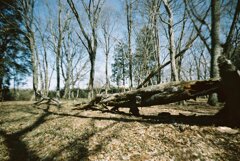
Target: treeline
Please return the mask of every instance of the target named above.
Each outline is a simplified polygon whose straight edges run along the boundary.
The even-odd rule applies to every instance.
[[[31,89],[10,89],[4,88],[6,89],[2,90],[2,95],[5,101],[32,101],[36,98],[32,97],[34,96],[34,91]],[[89,91],[88,89],[79,89],[73,88],[75,89],[71,89],[71,93],[68,98],[65,98],[66,99],[70,100],[79,99],[88,99],[88,95]],[[110,94],[123,92],[129,90],[124,88],[119,88],[113,86],[108,89],[108,93]],[[49,90],[48,95],[48,97],[53,98],[55,97],[57,93],[56,92],[55,90]],[[105,93],[105,89],[103,88],[95,88],[96,95],[97,94],[101,94]],[[65,93],[64,89],[61,89],[60,92],[60,97],[63,98],[64,98],[64,97]]]
[[[196,80],[219,77],[217,58],[222,54],[233,61],[238,68],[240,61],[240,22],[239,18],[240,8],[240,0],[198,0],[125,0],[121,1],[85,0],[76,1],[72,0],[50,0],[46,1],[36,0],[1,0],[0,5],[0,48],[0,91],[7,90],[11,87],[15,89],[21,87],[27,77],[31,74],[33,82],[32,86],[36,99],[39,94],[44,95],[50,95],[50,87],[56,89],[55,97],[62,98],[72,98],[75,89],[82,89],[87,79],[88,97],[92,98],[102,88],[106,94],[111,90],[111,84],[123,89],[127,88],[132,89],[171,81]],[[217,100],[216,93],[209,98],[209,103],[215,104]],[[101,61],[102,70],[96,69],[97,61]],[[95,78],[99,71],[104,71],[99,78]]]

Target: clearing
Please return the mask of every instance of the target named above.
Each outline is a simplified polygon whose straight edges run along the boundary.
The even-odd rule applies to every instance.
[[[198,102],[188,101],[186,106],[173,104],[150,107],[139,108],[142,117],[136,117],[126,114],[129,109],[120,109],[126,113],[119,114],[97,111],[85,111],[73,110],[73,101],[63,102],[63,106],[59,108],[51,105],[32,106],[33,102],[0,102],[0,160],[65,160],[73,161],[74,160],[111,160],[115,161],[120,160],[131,160],[135,161],[148,160],[240,160],[239,156],[240,152],[240,129],[223,126],[216,126],[212,120],[212,116],[221,108],[217,107],[211,107],[206,104],[206,100],[198,100]]]

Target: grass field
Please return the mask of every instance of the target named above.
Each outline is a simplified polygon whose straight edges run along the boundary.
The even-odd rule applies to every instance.
[[[205,102],[188,102],[188,106],[174,105],[169,105],[140,108],[141,117],[135,117],[123,113],[119,114],[97,111],[85,111],[73,110],[73,102],[64,102],[61,108],[51,105],[32,106],[32,102],[1,102],[0,107],[0,161],[15,160],[21,161],[28,160],[66,160],[70,161],[79,160],[111,160],[115,161],[120,160],[130,160],[134,161],[149,160],[232,160],[240,160],[240,129],[214,125],[214,121],[212,117],[220,108],[207,106]],[[123,109],[123,112],[127,113],[128,109]]]

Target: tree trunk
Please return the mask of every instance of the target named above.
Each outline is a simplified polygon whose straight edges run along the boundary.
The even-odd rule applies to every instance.
[[[48,76],[49,78],[48,73],[48,61],[46,49],[44,49],[44,56],[45,68],[45,72],[44,70],[45,74],[45,93],[44,91],[45,96],[48,96],[48,90],[49,92],[48,85],[49,80]]]
[[[117,109],[120,107],[128,107],[133,114],[139,115],[137,107],[144,107],[149,106],[166,104],[180,101],[190,99],[194,99],[199,96],[207,95],[217,91],[219,87],[220,81],[218,80],[210,80],[206,81],[198,81],[178,82],[174,82],[163,84],[156,85],[148,87],[130,91],[122,93],[118,93],[110,95],[99,95],[94,99],[87,104],[80,108],[88,108],[93,106],[97,104],[105,106],[113,106],[113,109]]]
[[[133,79],[132,64],[132,55],[131,40],[132,36],[131,38],[132,32],[132,0],[128,1],[128,0],[126,2],[127,17],[127,21],[128,37],[128,48],[129,64],[129,70],[130,86],[130,90],[131,90],[133,86],[133,82],[132,77]]]
[[[168,25],[169,41],[170,61],[171,59],[171,80],[174,81],[178,81],[178,74],[176,66],[176,62],[175,58],[176,54],[175,42],[173,27],[173,14],[169,4],[168,0],[164,0],[164,5],[169,17]]]
[[[160,49],[159,41],[158,26],[159,11],[160,7],[160,1],[158,0],[153,0],[150,5],[150,23],[152,35],[151,35],[154,42],[153,44],[154,52],[154,56],[156,61],[156,65],[159,69],[160,65],[160,57],[159,53]],[[156,75],[156,81],[158,85],[161,81],[161,69]]]
[[[0,75],[0,101],[3,101],[3,79]],[[0,66],[0,68],[1,68],[1,67]]]
[[[221,90],[219,94],[219,99],[225,102],[226,102],[224,108],[221,110],[219,112],[216,116],[224,123],[227,123],[234,126],[239,126],[240,124],[240,107],[239,109],[240,101],[240,73],[232,63],[223,56],[220,56],[218,60],[219,64],[221,80],[220,88]]]
[[[221,50],[219,37],[220,33],[220,0],[212,0],[211,4],[212,12],[212,24],[211,35],[212,43],[211,54],[211,58],[210,77],[213,78],[218,78],[219,76],[218,65],[217,60],[220,55],[220,50]],[[218,94],[214,93],[210,95],[208,102],[209,104],[214,106],[218,102],[217,95]]]
[[[89,55],[91,67],[90,71],[89,88],[89,93],[88,97],[91,98],[93,98],[94,94],[94,82],[95,64],[96,54],[97,50],[98,42],[97,43],[98,36],[96,32],[99,19],[102,7],[102,6],[104,2],[103,0],[93,1],[86,2],[82,1],[82,5],[83,5],[85,9],[85,13],[87,14],[88,20],[90,25],[85,28],[84,28],[81,17],[80,16],[77,10],[73,1],[74,0],[67,0],[67,2],[69,5],[73,13],[74,14],[79,26],[83,37],[79,36],[80,40],[83,44],[84,46],[87,50]],[[88,29],[92,32],[88,33],[87,33],[86,29]]]
[[[202,81],[173,82],[153,86],[134,90],[122,93],[118,93],[110,95],[98,95],[92,100],[88,103],[83,106],[79,109],[90,108],[95,105],[109,106],[113,106],[112,110],[116,110],[120,107],[125,107],[130,108],[130,112],[131,112],[135,115],[139,115],[139,111],[137,107],[142,107],[156,105],[166,104],[180,101],[190,99],[194,99],[199,96],[209,95],[209,94],[218,92],[220,100],[226,102],[224,107],[215,115],[220,124],[235,126],[240,126],[240,110],[239,106],[240,102],[240,73],[232,63],[223,56],[218,57],[218,63],[220,71],[221,80],[214,80],[214,79]]]
[[[161,65],[160,62],[160,51],[159,38],[157,26],[155,26],[155,40],[156,38],[155,43],[156,53],[157,65],[158,69]],[[157,74],[157,83],[158,85],[161,81],[161,70],[159,70]],[[157,25],[156,23],[155,25]]]
[[[57,81],[56,94],[56,96],[59,100],[60,96],[60,64],[59,66],[60,60],[60,49],[59,49],[56,56],[56,67]]]
[[[47,54],[48,56],[47,52],[46,43],[43,33],[40,29],[38,29],[40,38],[42,44],[43,50],[43,61],[42,66],[43,68],[44,82],[43,81],[44,87],[43,94],[44,96],[48,96],[48,86],[49,80],[48,76],[49,78],[48,73],[48,58]]]
[[[106,79],[105,90],[105,94],[108,94],[109,87],[109,83],[108,72],[108,56],[109,54],[108,49],[105,54],[106,58],[106,60],[105,64],[106,62],[105,67],[105,75]]]
[[[42,93],[44,90],[44,84],[43,75],[42,66],[39,56],[39,54],[36,48],[35,47],[36,59],[36,63],[38,66],[38,70],[40,85],[40,92]]]
[[[60,96],[60,57],[61,53],[62,39],[61,21],[61,1],[59,0],[58,9],[59,10],[58,13],[58,42],[57,46],[56,59],[56,68],[57,80],[56,95],[59,100]]]
[[[69,99],[70,97],[70,88],[71,82],[70,84],[71,78],[71,71],[72,71],[71,67],[72,63],[71,61],[72,61],[70,57],[70,56],[71,55],[66,53],[67,57],[67,62],[66,77],[65,83],[64,94],[64,98]]]
[[[187,99],[195,98],[198,96],[206,95],[217,90],[218,89],[219,81],[217,80],[210,80],[206,81],[199,81],[179,82],[175,82],[164,84],[156,85],[149,87],[131,91],[120,94],[115,94],[108,96],[99,102],[110,106],[128,107],[129,106],[129,102],[132,102],[135,98],[139,99],[137,104],[141,107],[142,106],[148,106],[166,104],[176,102]]]
[[[94,98],[94,82],[95,68],[95,63],[96,53],[92,52],[94,53],[92,53],[89,55],[90,59],[90,63],[91,67],[90,72],[89,87],[89,91],[88,98]]]
[[[34,33],[30,32],[32,33],[29,33],[29,38],[31,57],[32,66],[33,78],[33,88],[35,96],[35,100],[37,99],[38,95],[38,65],[36,61],[35,46],[35,44]]]

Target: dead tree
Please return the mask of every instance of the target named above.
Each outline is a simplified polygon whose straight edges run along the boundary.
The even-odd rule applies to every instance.
[[[34,105],[39,106],[37,105],[46,104],[52,104],[58,106],[56,107],[60,107],[61,103],[61,101],[60,103],[57,99],[45,96],[40,92],[42,91],[37,91],[37,95],[39,99],[40,98],[38,101],[34,102]]]
[[[94,99],[90,102],[82,106],[81,108],[89,108],[96,105],[109,106],[113,107],[112,110],[118,110],[119,107],[125,107],[130,108],[130,112],[134,115],[139,116],[139,112],[138,107],[142,107],[172,103],[180,101],[189,99],[193,99],[199,96],[208,95],[214,93],[218,93],[220,100],[224,101],[225,105],[215,116],[215,118],[224,124],[227,124],[233,126],[240,126],[240,110],[239,106],[240,102],[240,71],[228,60],[223,56],[218,57],[218,63],[221,79],[213,80],[213,79],[201,81],[170,82],[170,83],[156,85],[144,88],[142,88],[122,93],[118,93],[110,95],[99,95]]]
[[[122,93],[118,93],[110,95],[99,95],[94,99],[87,104],[84,105],[80,108],[88,108],[97,105],[109,106],[113,107],[112,110],[116,110],[120,107],[125,107],[130,108],[130,112],[138,117],[139,113],[138,107],[145,107],[149,106],[166,104],[181,101],[181,100],[194,99],[199,96],[207,95],[217,91],[219,87],[220,81],[218,80],[207,80],[205,81],[196,81],[178,82],[174,82],[163,84],[156,85],[144,88],[134,90]]]

